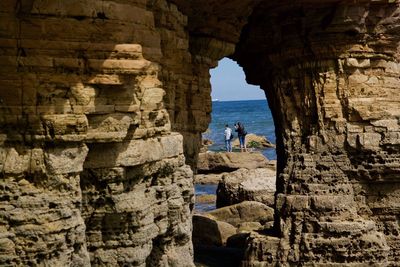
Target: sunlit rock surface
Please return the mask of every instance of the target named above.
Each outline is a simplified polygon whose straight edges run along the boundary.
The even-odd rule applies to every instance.
[[[242,152],[244,153],[228,152],[215,152],[207,151],[199,154],[198,161],[196,167],[198,173],[202,174],[206,174],[210,173],[215,174],[226,172],[231,172],[243,168],[248,169],[265,168],[274,166],[275,161],[270,161],[266,158],[259,152],[252,153]]]
[[[272,207],[274,206],[274,199],[276,188],[276,168],[257,168],[255,169],[240,169],[236,171],[228,173],[224,173],[218,184],[216,206],[218,208],[231,205],[245,201],[257,201]]]
[[[278,170],[274,236],[252,235],[247,245],[244,266],[256,266],[279,263],[283,265],[349,266],[374,264],[378,266],[396,265],[400,260],[399,196],[400,150],[400,68],[399,64],[400,10],[398,0],[332,1],[328,0],[272,1],[242,1],[120,0],[29,1],[1,0],[0,5],[0,190],[0,265],[93,266],[193,266],[190,209],[193,203],[192,171],[188,166],[195,166],[201,143],[201,133],[207,129],[211,111],[209,69],[216,66],[219,59],[229,55],[244,68],[248,82],[259,85],[266,91],[277,129]]]

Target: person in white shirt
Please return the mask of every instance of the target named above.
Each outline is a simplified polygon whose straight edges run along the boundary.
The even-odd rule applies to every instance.
[[[233,140],[232,129],[228,127],[230,126],[227,123],[225,126],[224,137],[225,135],[225,141],[226,151],[228,152],[232,152],[232,147],[231,142],[232,138]]]

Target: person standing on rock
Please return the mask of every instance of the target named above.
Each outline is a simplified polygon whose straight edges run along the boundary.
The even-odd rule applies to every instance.
[[[241,152],[247,152],[246,144],[245,141],[245,137],[247,133],[247,131],[245,129],[243,124],[239,122],[238,122],[233,126],[235,126],[235,130],[238,134],[239,143],[240,143]]]
[[[226,151],[228,152],[232,152],[232,148],[231,141],[233,137],[232,130],[227,123],[225,126],[224,137],[225,135],[225,141]]]

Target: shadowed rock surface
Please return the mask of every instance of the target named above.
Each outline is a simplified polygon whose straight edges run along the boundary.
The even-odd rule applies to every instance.
[[[228,238],[236,233],[236,227],[229,223],[222,220],[215,219],[213,216],[195,214],[193,217],[193,242],[194,246],[214,247],[218,247],[225,246]]]
[[[246,243],[247,239],[253,231],[263,231],[273,221],[274,211],[273,209],[261,203],[253,201],[245,201],[238,204],[214,210],[201,214],[193,214],[193,234],[192,238],[195,250],[195,258],[196,266],[237,266],[242,261],[246,247]]]
[[[0,228],[0,266],[45,266],[194,266],[191,237],[191,208],[193,204],[193,174],[189,166],[195,167],[201,144],[201,133],[206,131],[210,121],[211,107],[209,72],[221,58],[228,56],[238,62],[244,69],[247,81],[265,90],[276,126],[278,166],[274,237],[264,233],[251,235],[246,245],[243,266],[256,266],[272,264],[315,266],[396,266],[400,260],[399,200],[400,196],[400,90],[400,9],[398,0],[365,0],[355,1],[309,0],[290,1],[142,0],[85,0],[63,1],[29,0],[1,0],[0,5]]]

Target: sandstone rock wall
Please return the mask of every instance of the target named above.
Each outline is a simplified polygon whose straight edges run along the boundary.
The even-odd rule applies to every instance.
[[[68,1],[21,1],[5,0],[0,3],[0,112],[1,146],[0,152],[1,186],[1,220],[0,265],[93,266],[113,266],[120,265],[143,266],[192,265],[191,224],[190,207],[193,196],[192,171],[185,163],[182,135],[175,132],[179,127],[172,129],[171,106],[165,99],[167,87],[178,83],[178,78],[169,84],[166,75],[176,67],[179,71],[184,68],[173,54],[190,63],[187,34],[184,30],[186,19],[175,6],[164,1],[104,1],[90,0]],[[175,87],[166,96],[174,104],[176,99],[185,99],[185,90],[190,86],[182,81],[182,97],[175,97]]]
[[[386,1],[347,3],[321,3],[324,1],[305,1],[301,5],[284,1],[278,8],[268,4],[260,5],[245,28],[235,56],[244,67],[249,81],[261,85],[266,91],[274,116],[278,134],[278,168],[280,173],[278,178],[276,203],[277,215],[275,223],[277,234],[280,239],[276,249],[264,244],[271,241],[255,238],[249,248],[246,266],[258,266],[256,262],[282,262],[326,265],[332,263],[342,265],[359,264],[398,265],[399,259],[398,175],[400,168],[399,125],[400,89],[399,68],[399,4]]]

